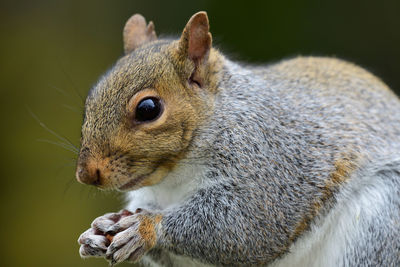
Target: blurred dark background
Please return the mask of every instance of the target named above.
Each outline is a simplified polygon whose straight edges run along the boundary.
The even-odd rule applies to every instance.
[[[103,259],[80,260],[76,238],[86,229],[94,218],[107,212],[119,210],[124,202],[123,196],[116,193],[104,193],[77,183],[74,177],[75,154],[61,147],[49,143],[61,141],[41,126],[35,116],[43,123],[78,147],[84,99],[89,89],[97,79],[122,53],[121,31],[127,18],[134,13],[140,13],[155,23],[158,34],[179,34],[192,14],[203,9],[208,12],[215,44],[234,59],[253,63],[271,62],[298,55],[313,55],[334,56],[350,60],[368,69],[380,77],[395,91],[400,92],[400,75],[398,66],[400,59],[400,1],[280,1],[232,1],[120,0],[116,1],[104,0],[22,0],[8,1],[0,0],[0,7],[0,102],[0,111],[2,122],[0,134],[1,154],[0,182],[1,186],[1,266],[108,266]]]

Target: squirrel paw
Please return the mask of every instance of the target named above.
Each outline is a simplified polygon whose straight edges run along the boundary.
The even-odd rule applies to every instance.
[[[106,233],[112,236],[111,243],[108,247],[106,253],[106,258],[111,261],[111,264],[119,263],[126,260],[135,262],[139,260],[145,253],[155,246],[157,238],[156,233],[156,229],[160,224],[162,217],[161,215],[155,214],[139,209],[138,209],[135,214],[122,218],[118,222],[111,226],[109,228]]]
[[[90,257],[101,257],[106,255],[107,249],[111,242],[110,237],[105,234],[108,229],[122,218],[133,214],[127,210],[123,210],[117,213],[108,213],[95,219],[91,224],[91,228],[86,231],[79,237],[78,242],[81,246],[79,252],[82,258]]]
[[[105,236],[98,233],[95,229],[91,228],[86,231],[79,237],[78,241],[81,246],[79,252],[81,256],[81,257],[85,258],[86,257],[100,257],[105,255],[107,248],[107,247],[110,243],[110,242]]]

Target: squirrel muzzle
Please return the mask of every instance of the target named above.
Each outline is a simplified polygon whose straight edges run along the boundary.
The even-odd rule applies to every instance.
[[[108,171],[106,167],[107,165],[107,160],[106,160],[87,159],[89,160],[83,161],[79,161],[78,164],[76,172],[76,177],[79,182],[85,184],[97,186],[100,186],[104,184],[104,176]]]

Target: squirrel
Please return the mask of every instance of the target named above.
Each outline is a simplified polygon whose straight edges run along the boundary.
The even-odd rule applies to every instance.
[[[158,39],[152,22],[147,23],[143,16],[136,14],[128,20],[123,30],[124,54],[90,91],[86,99],[81,141],[76,173],[78,181],[101,189],[127,192],[128,202],[124,210],[106,214],[95,219],[88,230],[79,237],[81,257],[102,257],[114,264],[125,261],[137,262],[151,266],[400,266],[400,100],[381,80],[362,68],[340,59],[324,57],[298,57],[264,66],[249,66],[231,61],[213,46],[206,12],[198,12],[190,18],[179,39]]]

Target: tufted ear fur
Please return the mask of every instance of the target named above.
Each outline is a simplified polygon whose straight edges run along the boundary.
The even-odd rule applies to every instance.
[[[156,40],[157,38],[154,28],[153,22],[151,21],[147,25],[145,18],[139,14],[134,14],[126,23],[123,32],[124,50],[126,54],[130,53],[142,45],[149,42]]]
[[[197,66],[206,61],[207,61],[212,42],[212,37],[209,31],[209,21],[206,12],[202,11],[195,14],[191,17],[184,29],[179,42],[179,51],[181,55],[184,55],[193,60],[196,66]]]

